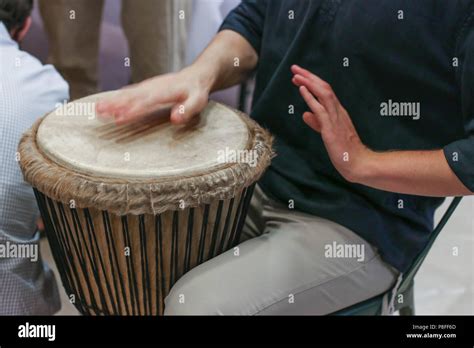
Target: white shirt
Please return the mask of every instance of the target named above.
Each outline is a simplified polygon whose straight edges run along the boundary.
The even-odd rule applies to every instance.
[[[227,15],[231,10],[240,4],[241,0],[194,0],[193,5],[192,19],[188,36],[187,53],[186,63],[190,65],[206,47],[216,34],[220,26]]]
[[[0,21],[0,243],[38,243],[34,236],[36,219],[39,215],[32,188],[24,182],[17,160],[17,146],[22,134],[41,116],[54,109],[57,104],[69,99],[69,89],[67,84],[51,65],[42,65],[36,58],[21,50],[16,42],[12,40],[5,26]],[[0,314],[46,314],[49,305],[46,301],[42,307],[42,296],[48,281],[41,262],[34,263],[26,259],[16,259],[0,258]]]

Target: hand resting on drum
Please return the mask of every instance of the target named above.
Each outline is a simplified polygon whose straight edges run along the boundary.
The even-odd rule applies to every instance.
[[[161,109],[171,108],[170,121],[175,124],[185,124],[206,107],[210,92],[228,87],[243,81],[256,66],[258,58],[256,51],[244,38],[235,32],[228,30],[224,30],[217,35],[211,43],[192,65],[178,72],[155,77],[123,89],[115,95],[107,98],[97,103],[96,111],[99,117],[114,117],[117,124],[132,123],[153,115]],[[240,63],[236,66],[234,62],[237,56]]]

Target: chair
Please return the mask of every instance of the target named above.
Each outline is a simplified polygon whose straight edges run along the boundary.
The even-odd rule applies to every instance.
[[[399,310],[400,315],[415,315],[414,292],[414,278],[439,234],[444,227],[458,205],[462,197],[455,197],[439,222],[433,231],[427,244],[415,259],[413,263],[405,274],[404,274],[395,298],[395,310]],[[382,302],[383,298],[386,293],[384,293],[375,297],[338,311],[332,314],[333,315],[343,316],[356,315],[381,315],[382,309]],[[393,289],[391,289],[386,292],[390,293]],[[402,301],[398,301],[399,298],[403,299]]]

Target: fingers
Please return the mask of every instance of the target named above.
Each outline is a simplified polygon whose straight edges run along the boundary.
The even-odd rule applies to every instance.
[[[295,76],[296,75],[300,75],[318,84],[322,85],[326,85],[330,87],[328,83],[316,75],[305,69],[297,65],[292,65],[291,69]]]
[[[298,74],[310,79],[312,78],[314,74],[313,74],[309,71],[297,65],[292,65],[291,67],[291,71],[292,71],[294,75],[298,75]]]
[[[135,96],[134,91],[138,90],[141,84],[133,84],[124,87],[114,94],[113,95],[100,100],[96,104],[96,112],[98,117],[103,117],[112,116],[118,112],[118,111],[123,109],[130,105],[130,101],[131,102]]]
[[[101,100],[96,103],[96,113],[99,118],[103,118],[112,117],[121,112],[128,106],[130,105],[130,98],[129,94],[125,91],[121,91],[112,97],[109,97]]]
[[[329,84],[317,76],[302,68],[298,66],[294,65],[291,69],[295,75],[292,80],[293,83],[298,86],[304,86],[309,89],[312,94],[316,96],[321,103],[327,110],[331,112],[336,110],[339,102],[334,92]]]
[[[98,117],[114,117],[117,124],[121,124],[135,121],[144,117],[171,103],[175,103],[186,98],[183,91],[170,85],[166,78],[158,78],[149,80],[133,86],[128,86],[112,96],[99,101],[96,105],[96,113]]]
[[[305,86],[301,86],[299,89],[301,95],[314,114],[321,117],[325,117],[327,114],[325,107],[321,104],[318,101],[309,91]]]
[[[300,93],[307,104],[310,108],[312,112],[305,112],[303,115],[303,120],[313,129],[318,132],[321,132],[324,126],[328,121],[328,114],[324,106],[319,103],[316,99],[308,90],[305,86],[300,86]]]
[[[298,86],[305,86],[313,95],[317,97],[320,102],[328,111],[333,112],[337,110],[338,101],[335,95],[330,86],[326,84],[327,86],[316,83],[301,75],[295,75],[293,79],[293,83]]]
[[[322,105],[318,103],[318,102],[311,93],[308,92],[307,88],[303,82],[304,77],[300,75],[295,75],[292,80],[292,81],[296,86],[300,87],[300,93],[308,105],[314,112],[304,112],[303,117],[304,122],[314,130],[318,132],[321,132],[322,127],[317,115],[327,112]]]
[[[304,122],[314,130],[320,133],[321,131],[321,125],[317,117],[317,116],[310,112],[306,112],[303,114],[303,118]]]
[[[173,96],[169,94],[167,98],[158,98],[154,95],[147,92],[140,95],[131,100],[128,106],[117,111],[115,115],[115,121],[117,125],[130,123],[138,121],[163,109],[169,108],[177,101],[186,97],[183,95],[177,94]]]
[[[172,123],[179,124],[187,123],[190,119],[201,111],[206,105],[205,100],[199,95],[187,96],[185,92],[178,89],[174,90],[170,88],[164,93],[159,95],[151,92],[148,90],[129,89],[128,91],[123,91],[116,95],[110,98],[102,100],[96,107],[97,111],[102,113],[102,117],[107,116],[114,116],[116,125],[121,125],[138,121],[157,112],[162,109],[171,108],[170,119]]]

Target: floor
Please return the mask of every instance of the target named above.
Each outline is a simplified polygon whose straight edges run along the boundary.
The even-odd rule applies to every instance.
[[[415,280],[415,293],[417,314],[438,314],[457,315],[474,314],[474,197],[465,197],[462,201],[432,248],[419,273]],[[438,219],[446,207],[447,202],[437,212]]]

